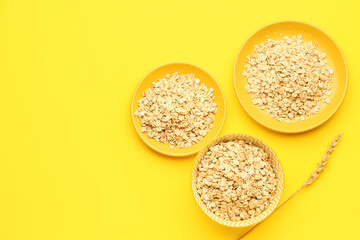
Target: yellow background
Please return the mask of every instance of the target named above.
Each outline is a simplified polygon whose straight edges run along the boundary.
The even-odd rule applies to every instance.
[[[235,239],[244,230],[225,227],[212,221],[202,213],[191,195],[190,178],[194,157],[173,158],[160,155],[143,144],[132,126],[130,115],[130,103],[133,92],[140,79],[153,68],[168,62],[179,61],[189,62],[203,67],[216,77],[225,92],[227,103],[227,118],[221,134],[244,133],[260,138],[278,154],[285,172],[285,188],[283,200],[301,185],[322,155],[332,137],[342,130],[345,134],[321,178],[268,219],[246,239],[353,239],[358,236],[360,167],[359,154],[360,115],[359,111],[360,95],[359,3],[355,1],[313,1],[197,1],[193,0],[173,1],[77,1],[1,0],[0,8],[0,239],[8,240],[97,239]],[[281,134],[263,128],[247,115],[236,98],[232,82],[233,63],[238,50],[245,39],[258,28],[273,21],[283,19],[303,20],[319,26],[335,38],[342,48],[348,61],[350,80],[347,95],[340,109],[327,123],[310,132],[294,135]]]

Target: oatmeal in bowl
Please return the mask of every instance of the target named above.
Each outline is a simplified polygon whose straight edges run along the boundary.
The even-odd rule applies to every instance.
[[[224,225],[234,227],[246,227],[257,223],[265,219],[275,208],[280,200],[283,188],[283,174],[281,166],[274,152],[266,145],[259,140],[249,136],[236,134],[224,136],[217,139],[211,143],[202,151],[198,154],[192,174],[192,188],[195,199],[204,213],[217,222]]]

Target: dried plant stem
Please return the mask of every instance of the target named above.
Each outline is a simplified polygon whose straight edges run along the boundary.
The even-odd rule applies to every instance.
[[[344,133],[340,133],[338,136],[334,137],[332,141],[327,149],[325,154],[322,157],[321,161],[319,161],[313,173],[310,174],[310,175],[303,185],[294,193],[275,209],[271,214],[275,213],[275,212],[291,199],[296,195],[304,188],[307,186],[311,185],[319,176],[328,162],[331,156],[331,153],[334,151],[335,147],[341,138],[343,134]],[[252,231],[258,226],[262,223],[260,222],[252,227],[240,237],[239,236],[238,240],[242,239]]]

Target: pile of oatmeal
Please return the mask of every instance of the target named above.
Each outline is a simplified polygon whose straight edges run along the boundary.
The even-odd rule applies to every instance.
[[[181,75],[175,73],[171,75],[169,74],[164,78],[152,83],[152,87],[148,89],[143,93],[143,97],[138,102],[138,108],[135,113],[141,122],[142,127],[141,131],[149,137],[166,144],[170,144],[170,148],[180,147],[178,148],[187,148],[201,140],[213,127],[213,123],[215,119],[215,114],[217,110],[217,105],[214,101],[213,88],[208,89],[204,84],[201,84],[199,79],[195,78],[194,74],[187,74]]]
[[[267,41],[255,46],[254,53],[248,57],[248,62],[245,67],[243,74],[247,79],[248,83],[245,88],[250,95],[254,104],[258,105],[262,109],[266,111],[272,117],[280,121],[290,122],[292,120],[299,121],[316,114],[323,103],[330,103],[333,69],[327,63],[326,58],[326,54],[316,49],[316,45],[311,41],[303,41],[301,36],[296,36],[290,37],[286,36],[280,40],[276,40],[268,39]]]
[[[275,172],[270,163],[270,156],[261,148],[242,140],[233,140],[235,141],[221,142],[210,148],[199,161],[196,174],[196,190],[201,200],[207,208],[217,216],[225,220],[236,221],[244,220],[253,218],[259,215],[267,209],[275,194],[278,181]]]

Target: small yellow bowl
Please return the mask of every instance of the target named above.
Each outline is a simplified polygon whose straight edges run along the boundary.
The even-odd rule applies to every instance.
[[[246,135],[236,134],[219,137],[205,147],[197,156],[192,173],[192,188],[193,196],[203,212],[213,220],[223,225],[231,227],[247,227],[258,223],[262,221],[272,213],[278,204],[280,200],[283,193],[284,183],[284,176],[282,168],[280,163],[276,155],[266,144],[259,140],[253,137]],[[211,147],[221,142],[233,141],[231,140],[244,140],[253,144],[265,150],[269,154],[270,158],[271,164],[279,181],[276,188],[276,193],[269,206],[263,213],[256,217],[251,219],[238,221],[231,221],[220,218],[210,211],[201,200],[199,195],[196,189],[196,176],[197,170],[200,160],[209,149]]]
[[[276,131],[287,133],[297,133],[310,130],[322,124],[326,121],[336,112],[344,98],[346,93],[348,82],[348,71],[345,58],[339,46],[332,37],[322,30],[317,27],[307,23],[299,21],[278,21],[265,26],[258,30],[249,37],[242,46],[239,51],[235,61],[233,77],[235,91],[240,102],[247,113],[256,121],[266,127]],[[279,39],[285,36],[293,36],[302,35],[302,39],[306,41],[317,41],[320,45],[319,49],[327,54],[327,61],[334,69],[332,92],[330,99],[330,104],[323,104],[318,113],[302,121],[291,121],[290,123],[280,122],[271,117],[265,110],[262,110],[252,102],[250,95],[246,92],[245,87],[247,83],[247,79],[242,75],[245,68],[246,61],[246,57],[254,53],[255,46],[265,41],[269,38],[274,39]]]
[[[226,103],[224,94],[221,87],[214,77],[204,69],[189,63],[170,63],[158,67],[146,75],[140,82],[135,90],[131,104],[131,114],[133,123],[136,130],[141,139],[152,149],[160,153],[171,156],[180,157],[191,155],[197,153],[218,135],[225,121],[226,109]],[[189,74],[193,73],[195,77],[200,79],[200,83],[204,83],[206,87],[214,89],[213,93],[215,97],[215,103],[217,103],[217,111],[215,115],[214,126],[201,141],[187,148],[177,148],[171,149],[169,145],[164,143],[158,142],[151,138],[147,137],[147,134],[141,132],[141,125],[140,120],[133,115],[138,107],[137,103],[142,97],[144,91],[151,87],[152,82],[158,81],[158,79],[163,78],[168,74],[172,74],[176,72],[183,74]]]

